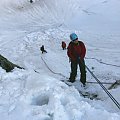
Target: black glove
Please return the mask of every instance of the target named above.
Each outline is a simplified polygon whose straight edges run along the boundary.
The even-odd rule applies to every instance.
[[[71,58],[69,58],[69,64],[71,62]]]
[[[80,57],[77,57],[77,62],[81,61],[80,60]]]

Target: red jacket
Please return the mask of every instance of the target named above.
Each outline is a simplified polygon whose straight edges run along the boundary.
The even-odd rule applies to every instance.
[[[62,43],[62,48],[66,48],[66,44],[63,40]]]
[[[67,49],[68,49],[67,52],[68,57],[73,61],[76,61],[79,56],[81,59],[84,59],[86,53],[86,49],[84,43],[82,41],[78,41],[78,43],[77,44],[72,42],[70,42]]]

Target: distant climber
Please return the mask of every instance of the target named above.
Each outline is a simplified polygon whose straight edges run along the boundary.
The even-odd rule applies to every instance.
[[[33,3],[33,0],[30,0],[30,3]]]
[[[44,46],[43,44],[40,48],[40,50],[42,51],[42,55],[44,53],[48,53],[47,52],[44,48]]]
[[[67,49],[66,48],[66,44],[63,40],[62,42],[62,46],[61,44],[63,50]]]

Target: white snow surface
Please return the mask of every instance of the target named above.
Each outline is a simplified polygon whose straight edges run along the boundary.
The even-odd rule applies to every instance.
[[[101,82],[115,82],[116,80],[120,80],[120,29],[120,0],[49,0],[33,0],[33,4],[28,1],[30,0],[0,0],[0,54],[2,55],[12,62],[26,69],[15,68],[12,72],[6,73],[6,71],[0,67],[0,120],[97,120],[120,120],[120,111],[107,94],[102,89],[99,84],[89,84],[88,82],[85,90],[79,81],[80,77],[79,72],[74,86],[70,87],[60,80],[66,79],[63,76],[69,77],[70,71],[70,65],[66,50],[62,50],[61,43],[64,40],[68,44],[70,41],[69,37],[70,33],[75,32],[84,43],[87,49],[86,59],[85,60],[86,64]],[[83,91],[87,91],[98,94],[98,99],[91,100],[80,95],[77,89],[78,88]],[[109,91],[120,104],[120,87],[119,85]],[[95,82],[95,80],[87,70],[87,81],[91,81]],[[44,45],[48,53],[42,54],[40,50],[40,45]],[[111,85],[103,85],[108,89]]]

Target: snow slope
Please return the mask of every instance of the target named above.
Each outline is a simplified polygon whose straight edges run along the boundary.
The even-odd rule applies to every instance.
[[[61,41],[64,40],[67,44],[70,42],[69,37],[70,32],[76,32],[81,40],[82,39],[86,46],[87,47],[86,64],[94,73],[100,81],[107,82],[115,82],[116,80],[120,80],[120,56],[119,58],[120,50],[120,40],[119,42],[120,36],[118,27],[113,30],[114,25],[119,26],[119,7],[114,7],[115,12],[112,14],[104,13],[105,10],[109,8],[112,12],[114,5],[119,6],[120,0],[111,0],[107,1],[101,0],[93,0],[92,2],[89,0],[63,0],[59,1],[55,0],[47,1],[49,0],[36,0],[32,5],[26,0],[13,0],[12,2],[9,0],[1,0],[0,9],[0,13],[1,17],[0,22],[0,54],[6,57],[11,61],[25,68],[25,70],[20,70],[16,68],[10,73],[6,73],[0,66],[0,117],[3,120],[73,120],[96,120],[96,118],[99,120],[120,120],[120,111],[116,106],[106,94],[100,86],[96,84],[87,84],[87,88],[86,90],[82,88],[79,82],[79,74],[78,74],[76,83],[81,90],[86,91],[94,92],[98,94],[100,100],[92,100],[82,97],[74,86],[69,87],[59,80],[64,79],[63,75],[64,76],[69,77],[70,69],[70,64],[66,52],[61,49]],[[98,29],[98,26],[101,26],[102,23],[99,18],[102,16],[102,21],[107,14],[111,20],[105,19],[108,25],[111,25],[106,35],[103,29]],[[118,85],[116,88],[109,91],[120,104],[120,98],[119,94],[120,88]],[[44,44],[48,54],[41,54],[39,47]],[[87,81],[95,81],[88,71],[87,73]],[[94,22],[92,21],[94,14],[94,12],[98,14],[97,17],[94,17]],[[74,11],[79,16],[74,16]],[[111,85],[105,85],[106,89]],[[118,15],[118,19],[113,17]],[[101,16],[97,13],[104,14]],[[112,27],[111,22],[114,23]],[[74,24],[79,23],[78,26]],[[81,25],[80,29],[77,28]],[[82,22],[84,26],[81,26]],[[103,26],[106,30],[106,26]],[[111,32],[112,30],[115,32]]]
[[[72,25],[73,28],[79,29],[92,31],[96,32],[109,33],[107,32],[113,33],[113,32],[115,33],[119,31],[120,33],[120,29],[118,24],[120,23],[120,0],[91,0],[93,1],[87,0],[80,0],[80,4],[81,2],[79,9],[75,14],[70,22],[71,23],[67,26]]]

